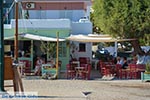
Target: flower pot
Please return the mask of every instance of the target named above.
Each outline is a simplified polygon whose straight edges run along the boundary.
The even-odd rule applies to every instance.
[[[141,80],[144,81],[150,81],[150,73],[148,72],[142,72],[141,75]]]

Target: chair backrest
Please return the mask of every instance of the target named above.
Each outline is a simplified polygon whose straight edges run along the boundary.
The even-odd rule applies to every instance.
[[[87,74],[88,74],[87,78],[90,79],[91,69],[91,64],[88,64],[87,67]]]
[[[91,72],[91,64],[88,64],[87,67],[87,71],[90,72]]]
[[[137,69],[137,65],[135,64],[129,64],[128,67],[129,65],[129,69],[135,71]]]
[[[75,67],[79,67],[80,66],[80,62],[78,61],[72,61],[71,64],[71,66]]]
[[[137,64],[137,68],[141,69],[145,69],[146,67],[146,65],[144,64]]]
[[[101,69],[104,65],[104,62],[100,60],[99,63]]]
[[[121,69],[122,69],[122,65],[120,64],[116,64],[116,69],[117,71]]]
[[[14,78],[14,71],[12,65],[12,61],[11,57],[7,57],[7,55],[4,59],[4,66],[5,64],[4,69],[4,80],[13,80]]]
[[[66,65],[67,71],[70,70],[74,70],[75,68],[72,64],[68,64]]]
[[[79,57],[80,64],[88,64],[90,61],[91,60],[87,57]]]
[[[87,67],[88,64],[80,64],[80,67]]]
[[[61,67],[62,63],[63,62],[59,60],[58,62],[58,66]]]

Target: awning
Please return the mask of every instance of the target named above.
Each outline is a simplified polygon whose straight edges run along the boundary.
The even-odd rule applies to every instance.
[[[55,38],[51,37],[47,37],[38,35],[36,35],[26,33],[20,34],[18,35],[21,37],[26,38],[34,40],[48,41],[57,41],[57,38],[53,37]],[[59,41],[65,41],[65,39],[59,38]]]
[[[56,33],[59,32],[59,37],[60,41],[64,41],[67,36],[68,38],[70,30],[66,29],[57,29],[43,30],[39,30],[41,29],[37,30],[37,32],[34,31],[36,30],[29,30],[26,32],[27,31],[22,32],[22,30],[20,30],[18,36],[18,40],[22,40],[22,37],[24,37],[24,39],[28,39],[39,40],[43,39],[43,42],[45,39],[45,41],[49,40],[47,41],[56,41]],[[14,34],[14,29],[4,29],[4,40],[14,40],[15,34],[14,36],[15,32]]]
[[[123,41],[127,41],[136,40],[134,39],[116,39],[108,35],[72,35],[67,38],[66,39],[68,40],[82,42],[116,42]]]

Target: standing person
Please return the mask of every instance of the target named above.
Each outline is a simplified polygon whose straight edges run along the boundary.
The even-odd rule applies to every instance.
[[[40,75],[41,71],[42,64],[45,62],[41,59],[42,58],[38,56],[37,59],[35,69],[35,73],[33,74],[38,75]]]

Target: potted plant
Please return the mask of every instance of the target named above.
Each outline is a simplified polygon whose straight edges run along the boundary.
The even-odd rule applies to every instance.
[[[149,60],[146,64],[146,68],[144,73],[141,73],[141,77],[142,81],[150,81],[150,63]]]

